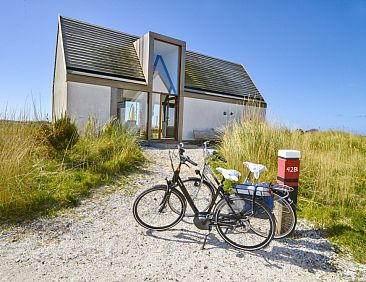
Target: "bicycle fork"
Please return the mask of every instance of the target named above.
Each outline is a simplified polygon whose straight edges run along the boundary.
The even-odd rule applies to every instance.
[[[169,199],[171,192],[171,187],[170,189],[171,181],[167,179],[166,178],[167,184],[167,190],[159,206],[158,211],[159,213],[163,212],[164,208],[165,208],[167,203],[169,200]]]

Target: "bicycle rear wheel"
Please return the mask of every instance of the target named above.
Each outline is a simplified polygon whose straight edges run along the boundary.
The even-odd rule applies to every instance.
[[[263,248],[271,241],[274,235],[275,225],[275,219],[269,208],[263,203],[256,201],[254,203],[254,210],[252,204],[252,199],[243,197],[231,197],[229,198],[224,198],[218,203],[214,218],[216,223],[216,228],[221,237],[232,246],[238,249],[251,251]]]
[[[273,213],[275,217],[276,221],[276,228],[274,238],[276,239],[280,239],[285,237],[292,233],[294,230],[297,222],[297,218],[294,207],[279,193],[275,192],[273,194]]]
[[[146,228],[160,231],[168,229],[174,226],[180,222],[185,214],[186,204],[184,196],[174,188],[169,191],[167,185],[157,185],[141,193],[136,199],[133,205],[133,215],[136,221],[142,226]],[[169,202],[173,205],[175,210],[171,210]]]

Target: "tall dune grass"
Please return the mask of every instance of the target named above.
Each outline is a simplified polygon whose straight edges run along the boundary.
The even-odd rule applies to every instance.
[[[126,130],[118,125],[111,125],[99,135],[81,137],[73,147],[57,152],[50,150],[49,145],[40,137],[44,132],[43,128],[47,123],[31,122],[0,121],[0,223],[19,221],[33,218],[39,215],[50,213],[59,208],[76,205],[81,196],[88,194],[91,187],[110,181],[113,177],[134,169],[143,159],[142,152],[136,141],[135,137]]]
[[[296,149],[301,151],[301,160],[299,194],[299,206],[302,211],[298,214],[313,221],[321,228],[327,230],[330,239],[353,252],[356,259],[365,263],[366,259],[363,254],[366,246],[366,137],[336,131],[303,133],[289,130],[285,127],[264,122],[243,121],[237,124],[232,124],[223,134],[220,146],[222,154],[227,158],[229,166],[242,171],[245,176],[247,172],[243,166],[242,161],[248,161],[265,164],[269,171],[261,175],[262,181],[275,181],[277,172],[277,153],[279,149]]]
[[[4,121],[0,121],[0,209],[5,208],[9,202],[16,202],[18,207],[22,205],[21,200],[27,201],[33,197],[33,190],[30,184],[32,181],[36,163],[34,157],[37,147],[35,140],[35,136],[40,124],[35,123]]]

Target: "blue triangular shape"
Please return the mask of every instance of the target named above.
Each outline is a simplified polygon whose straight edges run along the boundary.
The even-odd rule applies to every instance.
[[[156,55],[156,58],[153,67],[153,72],[155,72],[159,62],[161,62],[162,69],[163,73],[162,74],[160,70],[158,70],[165,85],[169,86],[168,89],[169,89],[169,93],[172,94],[177,95],[177,92],[174,86],[173,82],[171,78],[168,70],[164,61],[164,60],[161,55]]]

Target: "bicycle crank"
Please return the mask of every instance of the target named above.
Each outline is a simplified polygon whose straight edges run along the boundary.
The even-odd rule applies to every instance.
[[[208,230],[210,229],[211,221],[210,214],[207,212],[198,212],[194,217],[193,222],[195,226],[199,229],[204,230]]]

